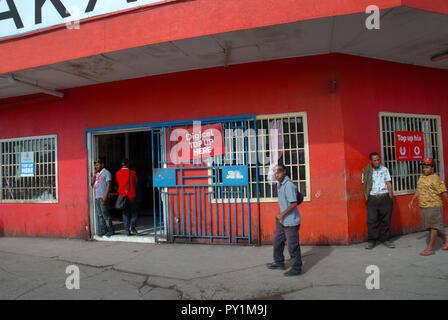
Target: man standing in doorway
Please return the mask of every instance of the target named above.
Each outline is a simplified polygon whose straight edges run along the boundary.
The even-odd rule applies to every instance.
[[[274,262],[266,265],[269,269],[279,269],[284,270],[285,268],[283,251],[285,246],[285,241],[287,241],[288,250],[292,260],[292,266],[290,270],[283,275],[288,276],[296,276],[301,274],[302,270],[302,265],[301,252],[299,240],[299,232],[301,220],[300,214],[297,208],[297,188],[293,182],[286,174],[286,167],[280,164],[275,167],[275,177],[278,182],[278,197],[280,212],[276,217],[276,225],[273,240],[273,254]]]
[[[123,212],[123,220],[125,231],[128,236],[132,234],[137,235],[136,225],[138,214],[138,205],[136,195],[136,187],[138,180],[136,172],[130,168],[130,163],[129,159],[124,159],[122,162],[122,167],[116,174],[116,180],[119,186],[118,189],[119,196],[127,196],[126,204],[125,208]]]
[[[93,186],[95,197],[95,211],[97,215],[99,223],[99,231],[98,235],[101,236],[105,235],[109,238],[113,233],[113,227],[110,213],[107,206],[107,201],[111,185],[112,176],[110,172],[105,168],[105,159],[94,160],[94,166],[95,172],[92,176],[91,183],[92,188]]]
[[[381,228],[380,240],[382,241],[384,245],[390,248],[395,248],[395,246],[390,240],[390,227],[393,205],[393,194],[390,174],[387,168],[380,164],[380,155],[376,152],[369,154],[370,164],[363,168],[362,175],[362,182],[364,185],[364,191],[366,200],[367,212],[368,243],[365,249],[370,249],[374,248],[378,239],[378,229]]]

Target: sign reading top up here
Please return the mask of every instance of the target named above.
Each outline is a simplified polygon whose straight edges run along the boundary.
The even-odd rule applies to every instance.
[[[35,166],[34,159],[34,152],[21,152],[20,172],[20,176],[23,177],[34,177]]]
[[[225,154],[225,148],[223,134],[221,124],[202,125],[199,123],[194,122],[194,125],[188,129],[182,128],[177,128],[172,131],[170,135],[170,141],[173,142],[170,152],[170,161],[176,164],[202,158],[206,159],[215,156]]]
[[[56,26],[66,24],[67,26],[85,19],[127,10],[142,6],[161,4],[181,0],[0,0],[0,39],[10,37],[16,36]]]

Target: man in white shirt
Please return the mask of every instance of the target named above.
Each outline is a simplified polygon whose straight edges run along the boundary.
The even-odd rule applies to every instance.
[[[390,240],[390,224],[393,206],[393,193],[391,181],[391,177],[387,168],[381,165],[380,157],[378,153],[374,152],[369,155],[370,164],[363,169],[362,179],[366,199],[367,213],[368,243],[365,249],[372,249],[377,243],[380,228],[380,239],[384,245],[390,248],[394,248],[395,246]]]

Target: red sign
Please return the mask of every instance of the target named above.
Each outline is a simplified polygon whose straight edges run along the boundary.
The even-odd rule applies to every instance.
[[[175,163],[178,164],[183,161],[189,161],[193,159],[206,158],[215,156],[225,154],[224,140],[222,130],[221,124],[206,125],[208,126],[196,125],[189,129],[179,128],[172,131],[169,139],[177,143],[170,149],[170,160]]]
[[[423,132],[401,131],[396,131],[395,134],[396,156],[397,161],[407,161],[422,160],[424,157],[424,143]]]

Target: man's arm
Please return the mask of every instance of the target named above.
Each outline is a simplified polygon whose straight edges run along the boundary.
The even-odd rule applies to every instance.
[[[286,215],[293,211],[297,206],[297,202],[292,202],[284,211],[279,214],[278,214],[276,218],[279,220],[283,219]]]
[[[393,198],[393,191],[391,181],[386,181],[386,186],[387,186],[390,198]]]
[[[408,207],[411,208],[412,208],[413,204],[413,203],[417,197],[418,195],[418,193],[417,190],[408,204]]]
[[[96,175],[94,172],[91,176],[91,186],[93,187],[96,181]]]
[[[362,171],[362,177],[361,181],[362,179],[362,183],[363,185],[365,184],[364,177],[364,168]],[[367,202],[368,199],[368,195],[366,195],[364,190],[363,189],[363,193]]]
[[[441,194],[443,196],[448,203],[448,192],[445,192]]]
[[[392,200],[393,197],[393,190],[391,182],[392,181],[389,170],[386,167],[385,169],[386,173],[385,171],[386,176],[385,177],[385,181],[388,191],[389,195]]]
[[[101,199],[104,204],[106,202],[110,191],[111,185],[111,181],[107,181],[106,184],[106,191],[102,199]]]

